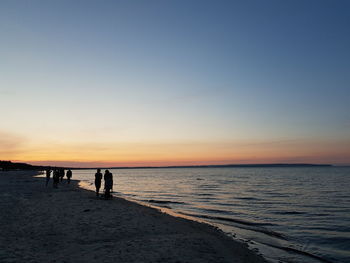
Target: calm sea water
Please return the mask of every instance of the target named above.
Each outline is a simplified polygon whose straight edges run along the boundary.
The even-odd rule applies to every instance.
[[[183,215],[188,215],[219,227],[225,232],[237,239],[247,242],[252,249],[257,250],[268,259],[275,262],[350,262],[350,168],[344,167],[314,167],[310,168],[194,168],[152,169],[119,169],[111,170],[114,176],[114,194],[170,210]],[[92,189],[95,170],[75,170],[73,174],[74,179],[79,179],[85,182],[85,186]]]

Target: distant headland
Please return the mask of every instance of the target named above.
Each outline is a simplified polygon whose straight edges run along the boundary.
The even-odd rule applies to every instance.
[[[334,167],[330,164],[318,164],[296,163],[282,163],[260,164],[235,164],[213,165],[197,165],[175,166],[149,166],[127,167],[91,167],[87,168],[71,167],[46,166],[41,166],[24,163],[18,163],[10,161],[0,161],[0,171],[13,170],[43,170],[56,167],[58,168],[73,169],[77,170],[80,169],[95,169],[99,168],[104,169],[146,169],[169,168],[276,168],[309,167]]]
[[[43,170],[47,168],[49,167],[47,166],[38,166],[32,165],[25,163],[17,163],[9,161],[1,161],[0,159],[0,171],[17,170]]]

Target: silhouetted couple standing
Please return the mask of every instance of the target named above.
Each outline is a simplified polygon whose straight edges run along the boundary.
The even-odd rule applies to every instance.
[[[109,170],[106,170],[104,176],[104,184],[105,196],[104,194],[105,199],[108,199],[112,197],[111,195],[111,191],[113,187],[113,177],[112,173],[109,172]],[[96,196],[99,196],[99,191],[101,186],[102,174],[100,169],[97,169],[97,171],[95,175],[95,182],[96,192]]]

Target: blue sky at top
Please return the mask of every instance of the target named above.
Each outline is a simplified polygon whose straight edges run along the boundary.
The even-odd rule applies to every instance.
[[[318,138],[325,141],[337,138],[348,142],[350,130],[350,87],[350,3],[346,1],[1,1],[0,6],[0,103],[1,119],[6,118],[6,126],[0,128],[7,132],[19,133],[37,139],[41,138],[52,139],[61,134],[66,141],[85,140],[95,132],[95,125],[112,132],[105,139],[133,141],[210,141],[302,139]],[[23,125],[27,127],[25,132],[20,129]]]

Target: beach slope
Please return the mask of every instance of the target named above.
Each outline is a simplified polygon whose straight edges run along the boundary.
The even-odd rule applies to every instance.
[[[78,181],[72,181],[70,185],[64,184],[59,185],[59,189],[53,189],[51,182],[46,189],[44,178],[33,177],[34,172],[0,172],[0,207],[1,211],[0,224],[0,262],[172,262],[266,262],[262,257],[249,250],[246,245],[233,240],[214,228],[207,225],[171,216],[154,209],[131,202],[121,198],[114,198],[110,200],[97,199],[93,192],[78,188]]]

